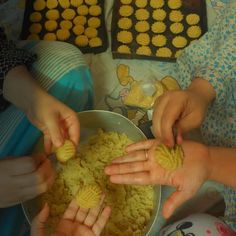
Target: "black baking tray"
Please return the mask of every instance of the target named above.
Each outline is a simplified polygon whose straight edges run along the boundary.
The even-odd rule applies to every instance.
[[[129,17],[132,21],[132,27],[129,31],[133,34],[133,41],[129,44],[125,44],[131,48],[131,54],[124,54],[117,51],[117,48],[122,44],[117,40],[117,36],[118,32],[123,30],[119,28],[118,23],[119,19],[123,17],[119,13],[119,8],[123,5],[120,0],[114,0],[112,21],[111,34],[112,42],[111,40],[112,54],[114,59],[140,59],[155,60],[171,62],[175,62],[176,60],[175,54],[179,49],[175,48],[172,44],[172,39],[176,36],[182,36],[186,38],[188,42],[186,46],[188,46],[194,39],[189,38],[186,31],[187,26],[189,26],[186,20],[186,15],[191,13],[195,13],[200,16],[200,20],[197,25],[201,28],[202,32],[201,37],[207,30],[207,13],[206,4],[205,0],[182,0],[182,4],[181,8],[175,10],[180,10],[184,16],[184,19],[179,23],[182,23],[184,27],[184,32],[177,34],[173,34],[169,29],[170,25],[175,22],[171,22],[168,17],[171,10],[167,4],[168,0],[164,0],[165,4],[161,9],[165,10],[167,14],[166,18],[162,21],[166,24],[167,28],[165,32],[161,34],[167,37],[167,42],[166,47],[170,48],[172,52],[172,57],[159,57],[155,55],[158,48],[150,43],[149,47],[150,47],[153,54],[149,56],[143,55],[138,55],[135,53],[137,48],[142,45],[138,45],[136,41],[136,35],[138,34],[134,28],[137,21],[135,14],[135,10],[139,9],[136,5],[134,0],[129,5],[134,8],[134,13]],[[152,18],[152,13],[155,9],[152,8],[149,4],[143,9],[147,9],[150,14],[148,21],[150,25],[157,21]],[[156,34],[152,32],[151,29],[147,32],[150,36],[151,39]]]
[[[98,0],[98,5],[101,7],[102,11],[101,15],[97,17],[101,20],[101,25],[98,29],[97,27],[98,33],[98,37],[100,37],[102,41],[102,45],[98,47],[94,47],[92,48],[88,46],[84,47],[80,47],[74,43],[76,36],[73,32],[72,29],[70,31],[71,35],[68,39],[64,41],[75,45],[76,46],[80,49],[82,53],[92,53],[96,54],[101,53],[107,50],[108,46],[107,32],[106,28],[105,19],[104,7],[105,1],[103,0]],[[33,4],[36,0],[26,0],[25,8],[24,17],[21,33],[20,38],[24,40],[30,35],[29,28],[32,23],[30,22],[29,18],[31,13],[35,12],[34,7],[33,9]],[[42,25],[42,30],[39,35],[41,41],[42,39],[43,41],[43,35],[48,32],[44,29],[44,24],[46,20],[47,20],[45,15],[48,9],[47,6],[44,10],[40,11],[39,12],[43,15],[42,19],[39,23],[43,24]],[[58,6],[54,9],[57,9],[60,13],[61,14],[65,9],[62,8],[58,2]],[[71,6],[70,7],[70,8],[75,10],[76,14],[76,16],[75,17],[79,15],[76,10],[78,8]],[[57,21],[58,25],[57,30],[59,27],[59,22],[64,19],[60,18]],[[89,14],[85,17],[89,18],[91,17]],[[87,27],[87,23],[86,22],[85,27],[86,28]],[[55,33],[56,29],[55,31],[52,31],[52,33]],[[82,3],[86,5],[88,4],[84,3]],[[72,22],[73,24],[73,19]]]

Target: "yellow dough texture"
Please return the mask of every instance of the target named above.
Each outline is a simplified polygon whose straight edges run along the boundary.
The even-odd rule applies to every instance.
[[[159,48],[156,52],[156,56],[159,57],[168,58],[172,56],[172,53],[170,49],[166,47],[161,47],[163,48]]]
[[[168,0],[168,5],[170,9],[179,9],[182,5],[182,0]]]
[[[85,3],[89,5],[94,5],[98,4],[98,0],[85,0]]]
[[[199,23],[200,19],[199,15],[194,13],[190,14],[189,13],[186,17],[186,20],[189,25],[195,25]]]
[[[69,8],[70,6],[70,1],[68,0],[58,0],[61,7],[65,9]]]
[[[123,17],[119,19],[118,24],[119,28],[122,29],[127,30],[131,28],[132,26],[132,20],[131,19],[126,17]]]
[[[132,42],[133,38],[133,36],[131,32],[127,31],[122,31],[118,32],[117,36],[117,40],[122,43],[124,44],[128,44]]]
[[[166,26],[164,22],[157,22],[153,23],[151,28],[152,30],[152,32],[157,33],[162,33],[166,31]]]
[[[56,33],[58,40],[64,41],[67,40],[70,36],[70,31],[67,29],[59,29],[59,31],[58,29]]]
[[[177,36],[173,38],[172,43],[174,47],[178,48],[182,48],[186,46],[187,44],[187,39],[185,37],[181,36]]]
[[[162,47],[166,45],[167,41],[167,40],[166,36],[162,35],[156,35],[154,36],[153,36],[152,40],[152,44],[157,47]]]
[[[101,20],[97,17],[92,17],[88,19],[88,26],[94,28],[99,28],[101,25]]]
[[[101,15],[102,11],[102,8],[101,7],[97,5],[92,5],[94,6],[90,6],[89,9],[89,14],[92,16],[97,16]]]
[[[148,10],[144,9],[139,9],[135,11],[135,16],[137,20],[147,20],[150,16],[150,14]]]
[[[154,10],[152,15],[153,19],[159,21],[163,21],[166,17],[166,11],[162,9],[157,9],[155,10]]]
[[[153,8],[162,8],[164,5],[164,0],[150,0],[150,6]]]
[[[177,80],[170,76],[165,76],[165,77],[161,79],[161,83],[168,89],[166,90],[177,90],[181,89],[177,81]],[[180,49],[179,51],[181,51]]]
[[[45,22],[45,29],[48,31],[52,31],[56,30],[56,29],[58,25],[57,21],[53,20],[49,20]]]
[[[171,23],[170,29],[173,34],[178,34],[182,32],[183,32],[184,28],[183,24],[181,23],[173,23],[172,25]]]
[[[97,37],[93,37],[95,38],[91,38],[89,41],[89,45],[91,48],[98,47],[102,46],[102,42],[101,38]]]
[[[135,0],[135,3],[138,8],[145,8],[147,6],[148,2],[148,0]]]
[[[142,46],[138,48],[136,52],[136,54],[141,55],[150,56],[152,53],[151,49],[149,48],[151,47],[146,46]]]
[[[80,189],[79,189],[78,193],[77,193],[75,198],[77,203],[79,207],[86,208],[84,209],[92,208],[96,207],[99,203],[101,199],[101,195],[102,193],[101,189],[98,185],[94,184],[92,184],[84,186]]]
[[[46,5],[46,2],[43,0],[36,0],[33,5],[34,10],[37,11],[43,11],[41,10],[45,9]]]
[[[195,38],[193,39],[198,38],[200,37],[202,32],[200,27],[198,26],[190,26],[187,31],[187,35],[191,38]]]
[[[39,34],[40,33],[42,29],[42,25],[39,23],[35,23],[31,24],[31,25],[29,29],[29,32],[33,34]]]
[[[169,17],[170,21],[175,22],[179,22],[183,20],[183,15],[181,11],[179,10],[172,10],[169,15]]]
[[[82,15],[78,15],[80,16],[76,16],[73,20],[73,22],[76,26],[77,24],[81,25],[85,25],[87,21],[87,20],[86,16]]]
[[[43,39],[47,41],[56,41],[57,38],[55,33],[47,33],[45,34]]]
[[[142,33],[146,32],[150,29],[150,25],[149,25],[148,21],[138,21],[135,25],[135,30],[140,33]]]
[[[57,20],[60,16],[59,11],[56,9],[50,9],[52,10],[48,10],[46,13],[46,18],[49,20]]]
[[[125,45],[121,45],[117,48],[117,52],[124,54],[131,54],[131,50],[129,46]]]
[[[93,38],[97,37],[98,33],[97,29],[91,27],[87,27],[89,28],[86,28],[84,34],[89,38]]]
[[[76,25],[73,27],[73,31],[75,35],[82,35],[83,34],[85,29],[83,25]]]
[[[119,14],[123,17],[128,17],[132,15],[134,11],[133,7],[128,5],[125,5],[121,6],[119,10]]]
[[[168,171],[174,171],[183,165],[184,155],[182,148],[180,145],[176,145],[172,148],[168,148],[168,147],[162,144],[155,149],[154,159],[155,157],[155,159],[161,167]]]
[[[34,12],[30,14],[30,21],[34,23],[36,23],[40,21],[41,21],[42,17],[41,13],[37,12]]]
[[[66,9],[61,13],[63,14],[61,14],[63,19],[67,20],[71,20],[75,17],[76,13],[75,10],[71,9]]]
[[[71,5],[75,7],[78,7],[83,4],[83,0],[70,0]]]
[[[76,152],[76,148],[74,144],[71,140],[65,140],[63,145],[60,147],[55,149],[55,153],[58,161],[62,162],[63,163],[67,162],[70,159],[74,157],[75,157],[77,150]]]
[[[84,16],[88,15],[89,11],[88,7],[86,5],[82,5],[77,8],[77,13],[82,16]]]
[[[60,22],[60,27],[63,28],[70,30],[71,29],[73,25],[71,21],[67,20],[64,20]]]
[[[84,35],[80,35],[76,37],[75,42],[76,45],[82,47],[84,47],[88,45],[89,41],[88,37]]]
[[[145,33],[139,33],[136,38],[137,43],[143,46],[146,46],[150,44],[150,38],[149,34]]]
[[[47,0],[46,5],[48,9],[53,9],[57,7],[58,5],[58,0]]]

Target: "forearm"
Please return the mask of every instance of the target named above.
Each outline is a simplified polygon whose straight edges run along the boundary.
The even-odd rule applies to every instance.
[[[219,182],[232,187],[236,189],[236,148],[213,147],[209,147],[209,152],[210,164],[209,168],[211,169],[209,179],[212,180]]]

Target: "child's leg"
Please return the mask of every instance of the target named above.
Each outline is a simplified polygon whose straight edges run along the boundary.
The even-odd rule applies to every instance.
[[[184,219],[170,225],[162,229],[160,233],[160,236],[210,236],[235,236],[236,234],[232,229],[227,226],[224,222],[217,218],[210,215],[204,214],[194,214]]]

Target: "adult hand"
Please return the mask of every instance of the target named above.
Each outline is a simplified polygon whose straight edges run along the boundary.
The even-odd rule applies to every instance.
[[[41,154],[39,155],[35,155],[31,157],[27,156],[26,157],[10,158],[5,159],[0,161],[0,207],[8,207],[19,203],[33,198],[42,193],[46,192],[52,184],[54,180],[55,176],[54,171],[52,167],[50,162],[45,155]]]
[[[208,151],[207,147],[199,143],[188,141],[183,141],[182,146],[184,153],[184,159],[183,166],[174,171],[168,171],[162,168],[155,159],[154,152],[155,148],[158,143],[156,140],[147,140],[149,141],[144,141],[128,146],[126,150],[127,154],[114,160],[111,164],[105,168],[105,173],[110,176],[110,182],[117,184],[127,184],[154,185],[158,184],[163,185],[167,185],[175,187],[176,191],[170,195],[164,204],[163,209],[163,215],[165,218],[169,218],[177,207],[189,199],[192,198],[201,186],[208,178],[210,176]],[[148,149],[148,159],[146,153]]]
[[[104,198],[104,195],[98,207],[91,209],[87,209],[79,208],[75,200],[72,200],[65,212],[56,228],[55,233],[54,231],[53,236],[60,236],[64,235],[71,236],[99,236],[108,220],[111,212],[111,208],[107,206],[107,207],[103,208],[102,206]],[[33,221],[31,231],[31,236],[46,236],[45,230],[45,226],[49,213],[49,208],[47,203],[42,210],[35,218]]]

